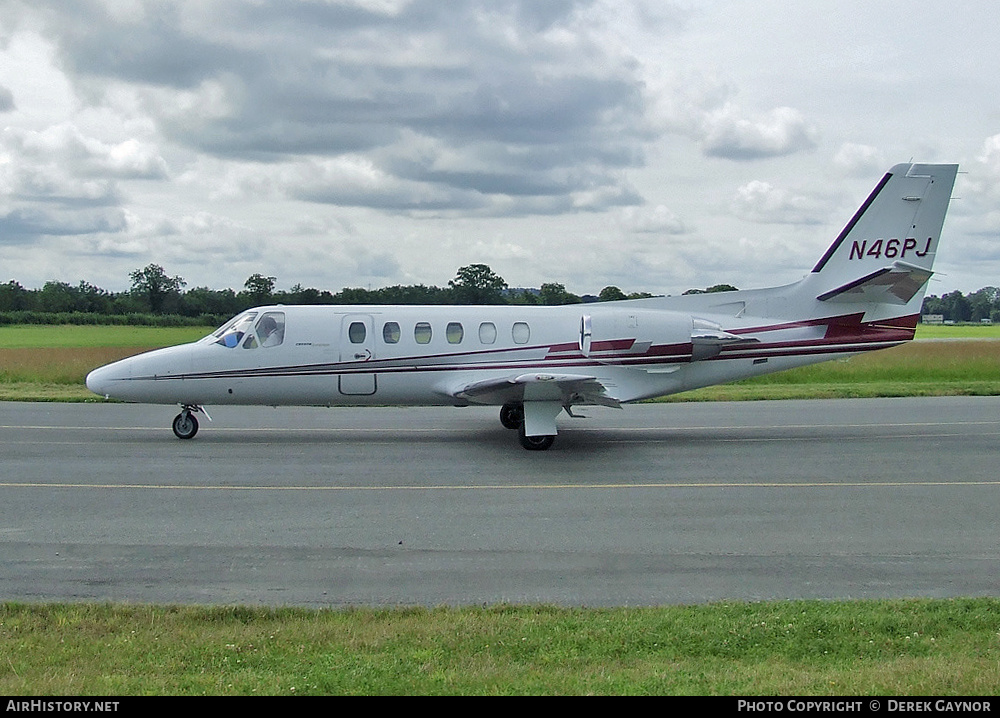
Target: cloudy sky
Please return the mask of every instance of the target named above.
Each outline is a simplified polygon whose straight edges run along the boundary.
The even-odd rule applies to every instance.
[[[962,165],[930,293],[1000,284],[1000,13],[995,2],[704,0],[34,0],[0,0],[0,279],[38,288],[47,281],[87,281],[115,292],[129,288],[128,272],[154,262],[194,286],[240,289],[253,272],[276,277],[278,288],[446,284],[459,266],[485,262],[515,287],[558,281],[575,293],[596,293],[605,286],[670,294],[723,282],[747,288],[795,281],[807,272],[885,171],[898,161],[958,162]]]

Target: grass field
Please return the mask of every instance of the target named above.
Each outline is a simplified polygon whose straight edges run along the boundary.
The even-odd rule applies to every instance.
[[[729,384],[710,387],[664,398],[665,401],[781,399],[802,398],[852,398],[898,396],[983,395],[1000,395],[1000,341],[914,341],[898,347],[767,375]]]
[[[0,400],[55,401],[89,401],[97,398],[87,390],[83,383],[86,374],[96,367],[148,350],[197,340],[212,332],[210,327],[152,327],[69,325],[50,326],[30,325],[0,326]]]
[[[776,696],[873,695],[996,696],[1000,689],[1000,599],[972,599],[838,602],[799,601],[650,608],[576,609],[501,606],[481,608],[308,610],[235,607],[175,607],[67,604],[44,605],[0,604],[0,695],[395,695],[737,695]]]
[[[73,348],[96,347],[161,347],[194,341],[205,336],[215,329],[214,327],[171,327],[76,325],[2,325],[0,329],[0,348]],[[1000,339],[1000,325],[918,325],[916,338],[955,339]]]
[[[918,326],[918,337],[935,340],[914,342],[894,349],[861,355],[847,360],[829,362],[726,385],[711,387],[668,397],[662,401],[735,400],[793,398],[835,398],[930,395],[1000,395],[1000,341],[972,341],[1000,339],[1000,326]],[[167,328],[114,326],[65,326],[0,326],[0,400],[63,401],[87,401],[96,399],[83,384],[84,377],[93,368],[146,350],[200,339],[211,331],[209,327]]]
[[[973,325],[969,324],[957,325],[929,325],[919,324],[917,328],[916,339],[935,338],[965,338],[1000,339],[1000,324],[991,324],[987,325],[979,324]]]

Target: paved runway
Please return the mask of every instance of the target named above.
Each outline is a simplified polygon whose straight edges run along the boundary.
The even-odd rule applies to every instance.
[[[168,427],[176,408],[112,404],[0,404],[0,600],[96,600],[325,606],[545,603],[564,605],[649,605],[761,599],[1000,595],[1000,397],[639,405],[620,411],[593,408],[588,419],[560,418],[560,437],[549,452],[526,452],[499,423],[496,409],[345,408],[325,409],[215,408],[196,440],[179,442]]]

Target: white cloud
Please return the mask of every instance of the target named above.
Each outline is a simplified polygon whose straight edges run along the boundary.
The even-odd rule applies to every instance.
[[[815,149],[819,132],[799,111],[789,107],[779,107],[767,112],[749,116],[730,102],[710,113],[704,118],[703,145],[707,155],[739,160],[748,160],[787,155],[802,151]]]
[[[845,171],[848,175],[858,177],[872,177],[888,169],[889,163],[883,152],[877,148],[871,146],[853,143],[843,143],[834,158],[834,163]]]
[[[640,234],[683,234],[689,230],[684,223],[674,212],[663,205],[658,205],[654,207],[626,208],[620,211],[621,222],[624,229],[629,232]]]
[[[754,180],[738,188],[731,206],[736,215],[751,222],[789,224],[819,224],[825,219],[826,211],[822,202],[814,198],[775,187],[766,181]]]
[[[60,172],[85,177],[103,177],[113,179],[164,179],[167,175],[167,164],[155,148],[131,138],[116,144],[109,144],[85,135],[74,124],[62,123],[40,131],[7,128],[0,137],[5,153],[25,165],[57,167]]]

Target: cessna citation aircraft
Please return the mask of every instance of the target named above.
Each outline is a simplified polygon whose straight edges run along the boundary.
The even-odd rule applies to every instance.
[[[499,405],[502,426],[517,431],[522,445],[529,450],[548,450],[557,434],[556,418],[564,409],[571,417],[575,406],[600,405],[609,407],[898,345],[913,338],[957,171],[957,165],[898,164],[887,173],[806,277],[795,283],[775,288],[560,306],[265,306],[248,310],[200,341],[146,353],[93,370],[85,380],[91,392],[124,401],[181,405],[172,429],[181,440],[194,438],[204,405]]]

